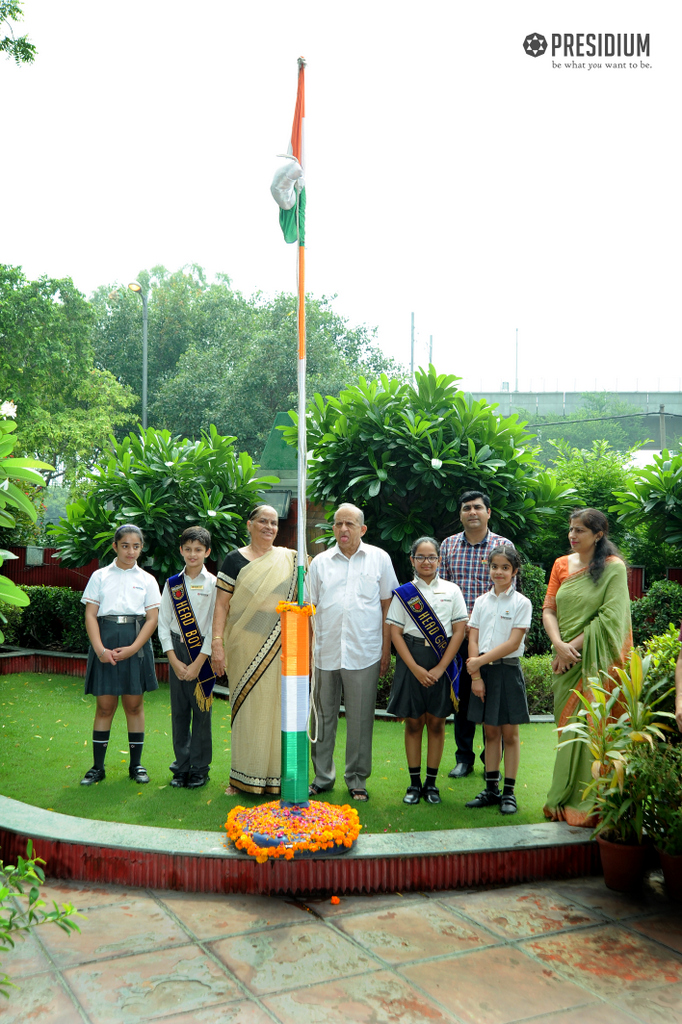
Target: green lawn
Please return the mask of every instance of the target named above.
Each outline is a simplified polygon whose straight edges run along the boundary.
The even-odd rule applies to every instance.
[[[80,779],[92,763],[91,740],[95,698],[83,695],[83,680],[48,674],[17,674],[0,677],[0,791],[5,796],[70,815],[138,824],[215,831],[221,829],[231,808],[239,803],[250,805],[261,800],[223,795],[229,779],[230,751],[230,707],[225,701],[215,701],[213,722],[214,754],[209,784],[198,790],[171,789],[168,766],[173,759],[170,724],[169,690],[166,685],[146,697],[146,738],[143,762],[151,777],[150,785],[138,786],[129,780],[126,724],[120,707],[115,718],[106,762],[107,780],[93,787],[80,787]],[[474,774],[457,782],[446,777],[454,763],[453,727],[449,726],[439,782],[443,804],[408,807],[401,802],[409,780],[404,752],[402,724],[392,722],[375,723],[373,773],[368,783],[370,803],[357,805],[364,831],[373,833],[402,832],[504,824],[536,823],[543,820],[542,807],[550,783],[556,737],[551,724],[521,726],[522,754],[517,790],[519,812],[512,818],[500,815],[496,808],[468,811],[463,804],[483,788],[482,765],[478,760]],[[332,803],[346,803],[349,799],[343,780],[343,753],[345,745],[345,719],[339,722],[337,741],[337,787],[325,797]]]

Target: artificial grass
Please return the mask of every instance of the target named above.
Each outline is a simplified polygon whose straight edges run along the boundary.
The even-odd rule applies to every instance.
[[[129,780],[126,721],[121,707],[115,715],[106,762],[107,778],[97,786],[81,787],[80,780],[92,763],[91,741],[95,699],[83,694],[83,681],[74,677],[42,674],[16,674],[0,677],[0,791],[3,795],[43,808],[81,817],[170,828],[217,831],[223,827],[228,811],[237,804],[249,806],[272,798],[228,797],[223,793],[229,781],[230,751],[230,707],[225,701],[215,700],[213,718],[213,761],[209,783],[197,790],[171,789],[168,765],[173,761],[168,685],[145,696],[146,734],[143,762],[150,775],[150,784],[139,786]],[[482,763],[477,759],[475,773],[462,780],[450,780],[446,773],[454,765],[455,747],[452,726],[446,727],[446,744],[438,781],[443,803],[407,806],[401,802],[409,782],[401,723],[376,721],[374,731],[372,775],[368,782],[369,803],[356,803],[364,833],[406,832],[540,822],[553,766],[556,735],[551,724],[533,724],[521,727],[521,762],[517,784],[518,814],[507,818],[494,807],[468,811],[463,805],[484,787]],[[337,785],[324,799],[339,805],[350,801],[343,779],[345,740],[345,719],[339,720],[336,748]]]

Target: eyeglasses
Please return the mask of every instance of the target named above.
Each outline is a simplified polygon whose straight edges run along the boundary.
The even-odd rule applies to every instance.
[[[439,559],[439,555],[429,555],[417,554],[412,556],[415,561],[422,562],[426,561],[432,563],[436,563]]]

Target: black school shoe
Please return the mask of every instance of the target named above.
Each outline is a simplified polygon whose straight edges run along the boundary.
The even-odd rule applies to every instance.
[[[105,770],[93,766],[92,768],[88,770],[83,778],[80,782],[80,785],[89,786],[99,782],[105,779]]]
[[[170,786],[174,788],[185,788],[187,785],[189,777],[189,772],[183,773],[178,773],[174,775],[170,782]]]
[[[500,812],[503,814],[512,814],[516,813],[518,809],[515,795],[513,794],[503,794],[500,803]]]
[[[199,788],[203,786],[208,782],[209,778],[208,772],[190,772],[188,780],[186,784],[187,788]]]
[[[129,767],[129,778],[137,784],[147,784],[150,780],[145,768],[140,765],[133,767]]]
[[[419,786],[409,786],[403,799],[403,803],[410,805],[415,805],[419,803],[423,792]]]
[[[485,789],[473,799],[465,804],[465,807],[470,808],[479,808],[500,805],[501,799],[501,794],[497,791],[492,791]]]
[[[432,785],[426,786],[426,785],[422,787],[422,797],[428,804],[441,804],[441,799],[438,788]]]

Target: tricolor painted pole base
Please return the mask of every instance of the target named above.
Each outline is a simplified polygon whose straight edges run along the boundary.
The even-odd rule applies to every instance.
[[[309,709],[309,619],[314,610],[310,604],[298,605],[282,601],[278,607],[281,616],[282,662],[281,688],[282,692],[281,719],[281,800],[283,804],[308,804],[309,746],[307,728]]]

